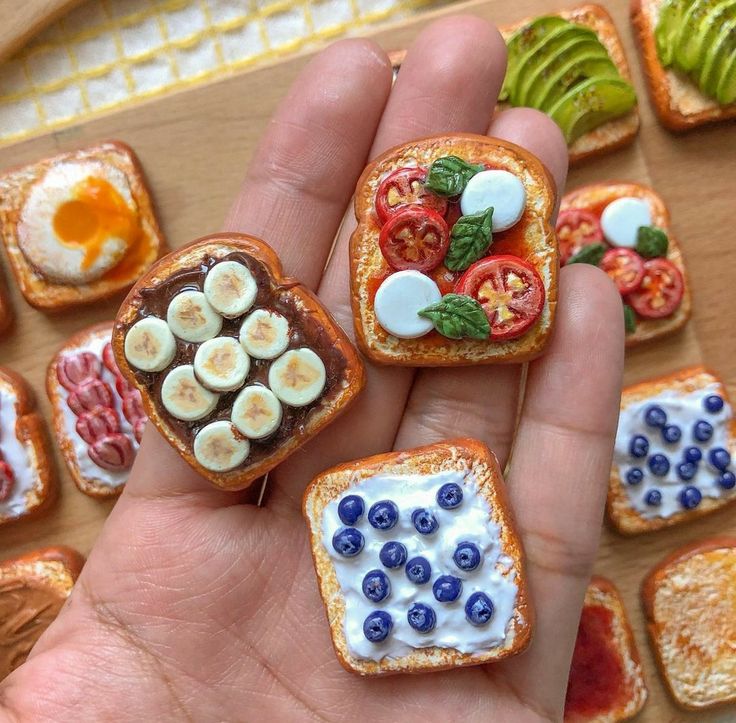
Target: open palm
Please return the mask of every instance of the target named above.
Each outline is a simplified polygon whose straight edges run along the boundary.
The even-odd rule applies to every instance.
[[[368,367],[368,387],[354,407],[333,426],[271,474],[264,507],[251,505],[252,496],[222,493],[197,476],[149,425],[128,485],[105,526],[68,604],[23,665],[0,686],[0,714],[11,720],[312,720],[560,720],[567,675],[584,590],[596,551],[616,420],[623,351],[623,325],[619,295],[599,270],[581,265],[563,270],[556,328],[546,355],[529,366],[524,403],[516,426],[522,368],[514,366],[416,370]],[[526,547],[530,588],[538,614],[534,639],[527,653],[506,662],[433,674],[362,679],[343,670],[333,652],[311,562],[306,526],[300,512],[302,492],[313,474],[337,462],[395,448],[405,448],[456,436],[472,436],[487,442],[504,465],[515,442],[507,479],[514,511]],[[551,121],[532,110],[516,109],[497,115],[488,126],[505,70],[505,46],[497,30],[475,17],[455,17],[436,22],[412,46],[393,91],[386,54],[368,41],[350,40],[334,44],[309,63],[272,121],[225,227],[263,237],[280,253],[286,271],[315,289],[346,331],[352,329],[348,284],[348,238],[354,224],[346,206],[366,159],[398,143],[438,132],[487,132],[527,147],[544,161],[562,188],[568,159],[563,138]]]

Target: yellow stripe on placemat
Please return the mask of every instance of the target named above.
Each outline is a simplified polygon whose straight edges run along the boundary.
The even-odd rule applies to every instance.
[[[447,3],[453,0],[89,0],[44,31],[30,46],[0,65],[0,143],[13,141],[89,118],[95,114],[136,103],[139,99],[162,95],[182,87],[223,76],[243,68],[290,54],[310,43],[350,33],[377,22],[406,15],[418,9]]]

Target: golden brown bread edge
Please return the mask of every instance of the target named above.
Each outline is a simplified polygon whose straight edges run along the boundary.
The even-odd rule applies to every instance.
[[[670,681],[662,655],[658,625],[655,618],[654,604],[658,587],[668,576],[672,567],[699,555],[718,550],[736,548],[736,537],[725,535],[719,535],[707,539],[694,541],[672,552],[650,570],[641,585],[641,601],[651,645],[659,672],[672,699],[681,707],[686,710],[700,710],[724,703],[733,702],[734,698],[713,703],[706,706],[692,704],[678,696]],[[724,583],[725,592],[728,588],[728,579]],[[718,631],[713,631],[713,635],[718,635]]]
[[[350,239],[350,274],[351,298],[357,342],[362,352],[376,363],[413,366],[455,366],[488,363],[525,362],[541,354],[552,329],[557,303],[557,279],[559,270],[556,239],[551,221],[557,197],[554,179],[540,161],[528,151],[507,141],[474,134],[444,134],[425,138],[391,148],[368,165],[358,181],[354,204],[358,224]],[[499,341],[463,339],[455,340],[439,338],[438,342],[424,338],[399,340],[385,332],[375,317],[372,300],[368,299],[369,281],[372,275],[389,269],[378,244],[380,229],[374,217],[375,193],[380,177],[414,159],[427,167],[434,159],[445,155],[456,155],[462,158],[490,161],[522,178],[527,195],[527,208],[518,225],[526,225],[525,234],[534,249],[533,258],[526,259],[537,269],[545,284],[546,300],[540,318],[531,329],[518,339]]]
[[[136,280],[166,249],[165,241],[158,224],[151,197],[140,162],[132,149],[125,143],[112,140],[43,159],[34,164],[28,164],[9,169],[0,174],[0,229],[10,267],[23,296],[30,305],[44,311],[60,311],[109,298],[129,288]],[[101,160],[114,166],[126,175],[138,210],[142,226],[149,240],[150,248],[145,260],[125,278],[118,280],[107,280],[103,277],[86,284],[75,285],[59,283],[45,279],[36,273],[19,248],[17,241],[17,227],[25,200],[31,186],[53,165],[68,160]]]
[[[16,435],[20,442],[27,442],[31,445],[36,464],[36,479],[33,489],[26,495],[26,512],[17,516],[0,513],[0,527],[36,517],[46,511],[56,498],[57,492],[57,479],[47,431],[42,417],[36,410],[34,395],[29,385],[19,374],[5,367],[0,366],[0,382],[9,385],[16,396]],[[13,433],[12,430],[3,430],[7,433]]]
[[[677,132],[686,131],[705,124],[736,118],[736,103],[723,106],[716,105],[696,112],[686,113],[671,95],[667,69],[660,63],[654,36],[654,25],[645,5],[648,0],[631,0],[630,15],[632,24],[642,57],[644,72],[652,104],[662,124],[669,129]],[[684,75],[678,73],[677,78],[678,83],[690,86],[699,92],[696,85]]]
[[[659,530],[687,521],[696,519],[736,502],[736,495],[727,500],[704,497],[697,508],[676,513],[666,518],[655,518],[648,520],[642,517],[631,507],[621,479],[614,465],[612,465],[607,496],[606,510],[608,520],[619,533],[628,536]],[[631,403],[640,401],[660,392],[674,388],[686,391],[701,388],[715,379],[722,385],[722,395],[726,403],[730,404],[727,389],[719,377],[713,372],[701,366],[694,366],[624,388],[621,403],[621,409]],[[736,459],[736,417],[730,422],[730,434],[729,451]]]
[[[113,353],[121,373],[130,384],[140,390],[144,406],[149,419],[186,462],[203,477],[217,486],[227,490],[242,490],[275,467],[330,423],[351,404],[364,386],[365,378],[363,364],[351,342],[338,324],[310,290],[295,279],[284,276],[280,260],[277,255],[264,241],[248,235],[231,233],[218,233],[201,238],[165,256],[140,278],[121,305],[113,327],[112,340]],[[345,375],[341,389],[329,404],[311,414],[303,432],[294,436],[259,463],[221,473],[213,472],[205,468],[195,459],[191,446],[185,444],[171,429],[153,401],[147,388],[139,383],[124,354],[125,331],[135,320],[141,301],[141,292],[162,282],[180,270],[194,267],[203,256],[221,257],[233,252],[242,252],[251,256],[264,265],[274,283],[298,299],[304,313],[318,319],[330,339],[346,360]]]
[[[517,531],[509,499],[496,457],[485,444],[471,438],[459,438],[411,449],[384,453],[337,465],[321,473],[308,485],[303,498],[303,514],[308,524],[312,556],[336,656],[346,670],[361,675],[388,675],[400,673],[421,673],[497,661],[522,652],[530,644],[534,622],[534,613],[525,577],[525,557],[520,536]],[[481,492],[485,497],[500,529],[502,550],[512,559],[518,587],[514,618],[510,624],[513,641],[509,647],[493,649],[483,654],[462,654],[455,650],[436,647],[417,649],[404,657],[377,662],[353,657],[348,651],[344,633],[344,602],[331,560],[321,541],[321,521],[325,507],[357,482],[379,473],[410,474],[428,474],[451,469],[464,469],[468,467],[475,473]]]
[[[670,242],[667,257],[681,272],[684,282],[684,291],[681,303],[675,313],[663,319],[644,319],[637,317],[637,326],[635,332],[626,335],[626,348],[638,346],[642,344],[674,333],[683,327],[691,316],[692,304],[689,283],[681,248],[671,229],[671,221],[669,212],[662,198],[650,187],[637,183],[610,181],[583,186],[564,195],[560,207],[560,211],[572,208],[587,208],[603,202],[609,203],[617,198],[631,196],[648,200],[652,209],[652,220],[654,225],[660,227],[666,232]]]
[[[75,550],[65,545],[60,545],[34,550],[17,557],[7,559],[0,561],[0,576],[6,575],[18,569],[27,570],[26,577],[33,577],[45,581],[49,580],[48,575],[38,575],[32,563],[61,563],[72,579],[76,580],[80,573],[85,562],[85,558]],[[65,586],[64,590],[67,595],[71,588]]]

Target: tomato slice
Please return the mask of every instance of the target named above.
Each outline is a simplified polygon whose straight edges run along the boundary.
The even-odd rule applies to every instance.
[[[397,169],[385,177],[378,186],[375,203],[376,213],[381,224],[385,224],[388,219],[408,206],[423,206],[435,211],[443,216],[447,208],[447,200],[426,189],[424,185],[427,175],[427,169],[419,167],[406,167]]]
[[[484,258],[470,266],[459,280],[455,289],[456,293],[469,295],[477,300],[482,305],[491,324],[491,339],[496,340],[512,339],[520,336],[532,326],[541,314],[545,299],[545,292],[542,279],[532,265],[513,255],[498,255]]]
[[[421,206],[407,206],[405,209],[393,215],[381,229],[379,243],[382,254],[390,266],[396,270],[406,270],[411,269],[426,273],[438,267],[444,259],[449,245],[449,229],[444,219],[439,213]]]
[[[669,260],[662,258],[655,258],[644,262],[644,276],[639,288],[627,296],[628,302],[640,316],[652,319],[668,317],[679,307],[684,291],[684,279],[678,268]]]
[[[621,294],[625,295],[637,290],[640,286],[644,277],[644,260],[636,251],[626,248],[611,248],[604,253],[600,266],[613,280]]]
[[[560,262],[562,266],[584,247],[593,244],[603,242],[603,234],[598,218],[590,212],[579,209],[571,209],[559,212],[556,229],[560,255]]]

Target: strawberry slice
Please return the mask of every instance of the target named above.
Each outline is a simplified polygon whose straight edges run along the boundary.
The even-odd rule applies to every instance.
[[[99,379],[102,369],[99,358],[91,352],[79,352],[62,356],[57,362],[56,370],[58,379],[60,384],[69,391],[73,391],[84,382],[95,379]]]
[[[140,444],[147,421],[147,417],[144,416],[137,419],[133,424],[133,430],[136,441]]]
[[[89,379],[80,384],[77,388],[71,391],[67,399],[67,403],[70,409],[78,416],[87,411],[91,411],[98,407],[113,408],[113,395],[111,389],[106,383],[99,379]]]
[[[132,443],[126,435],[119,433],[113,433],[95,441],[88,450],[89,457],[98,466],[109,471],[123,471],[131,467],[135,456]]]
[[[129,423],[134,424],[137,419],[142,418],[146,419],[146,414],[144,409],[140,392],[138,389],[131,389],[122,399],[122,409],[125,417]]]
[[[119,419],[116,412],[111,408],[102,406],[98,406],[91,411],[84,412],[78,417],[75,428],[80,437],[89,444],[93,443],[97,440],[107,435],[120,431]]]
[[[104,347],[102,351],[102,361],[105,367],[111,372],[117,376],[119,376],[120,372],[114,357],[111,343],[109,341]]]

